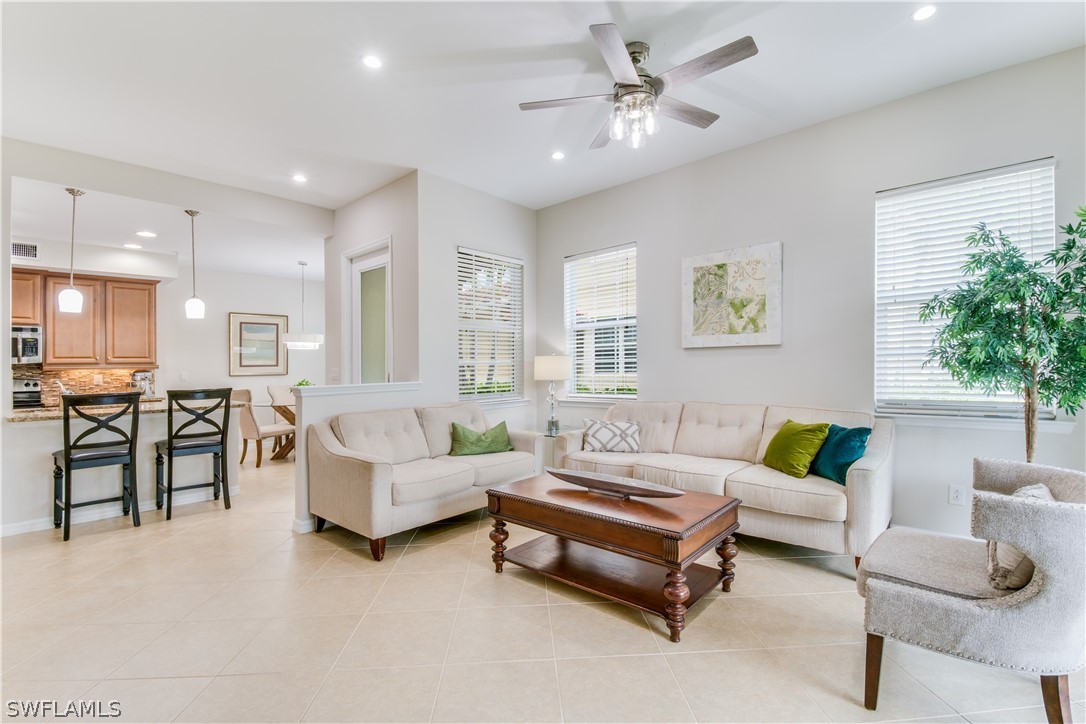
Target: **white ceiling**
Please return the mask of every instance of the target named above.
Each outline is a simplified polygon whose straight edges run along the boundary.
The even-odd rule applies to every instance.
[[[96,155],[335,209],[416,168],[536,209],[805,126],[978,74],[1076,47],[1086,42],[1086,4],[1079,2],[942,2],[933,19],[917,24],[908,15],[922,2],[554,3],[485,2],[393,3],[3,3],[3,133],[10,137]],[[625,40],[647,41],[653,49],[646,67],[656,74],[745,35],[754,36],[759,55],[674,91],[674,97],[721,114],[721,119],[705,131],[664,119],[662,132],[637,152],[616,144],[591,152],[587,147],[608,113],[602,104],[522,112],[518,102],[609,92],[612,81],[588,31],[590,23],[616,22]],[[366,52],[381,55],[386,66],[374,72],[358,62]],[[112,239],[136,224],[128,219],[99,235]],[[297,171],[309,176],[304,186],[289,179]],[[561,163],[549,159],[555,149],[567,153]]]

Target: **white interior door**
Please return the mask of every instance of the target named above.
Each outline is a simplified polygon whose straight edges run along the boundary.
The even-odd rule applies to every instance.
[[[352,383],[359,384],[392,382],[392,318],[391,295],[391,261],[387,247],[380,250],[351,258],[352,299]]]

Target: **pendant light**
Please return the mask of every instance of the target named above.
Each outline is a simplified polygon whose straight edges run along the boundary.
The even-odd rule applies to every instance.
[[[65,189],[72,197],[72,220],[69,286],[60,292],[58,299],[58,310],[63,313],[81,313],[83,305],[83,295],[74,286],[74,255],[75,233],[75,210],[77,197],[85,194],[83,190],[69,187]]]
[[[194,229],[195,217],[201,213],[195,210],[184,210],[190,217],[192,232],[192,297],[185,304],[185,309],[186,317],[190,319],[203,319],[205,315],[205,303],[196,296],[196,278],[195,239],[195,233]]]
[[[283,341],[287,348],[293,350],[312,350],[319,349],[323,341],[323,335],[314,333],[305,333],[305,294],[304,290],[305,282],[305,268],[307,265],[307,261],[297,261],[301,268],[302,284],[302,303],[301,320],[302,332],[294,334],[290,333],[283,335]]]

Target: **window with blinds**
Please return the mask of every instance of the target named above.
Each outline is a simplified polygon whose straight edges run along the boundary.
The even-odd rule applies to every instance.
[[[522,397],[523,345],[523,261],[460,247],[457,254],[458,312],[458,386],[460,398],[476,400]]]
[[[973,416],[1021,416],[1023,405],[1016,394],[1009,392],[987,397],[981,389],[965,390],[935,363],[923,366],[935,334],[946,320],[919,321],[918,314],[921,305],[936,294],[963,281],[961,267],[972,249],[963,241],[982,220],[992,230],[1001,230],[1033,259],[1038,259],[1055,246],[1054,185],[1054,161],[1048,159],[876,194],[876,295],[875,386],[876,410],[881,412]]]
[[[573,371],[569,386],[569,395],[637,396],[636,245],[625,246],[567,258],[564,269],[565,301],[565,318],[568,354],[573,358]]]

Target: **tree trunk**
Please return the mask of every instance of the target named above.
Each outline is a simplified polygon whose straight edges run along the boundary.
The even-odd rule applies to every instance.
[[[1024,413],[1026,444],[1026,462],[1033,463],[1037,422],[1037,410],[1038,402],[1037,387],[1039,374],[1037,363],[1030,366],[1030,384],[1024,391],[1025,402]]]

